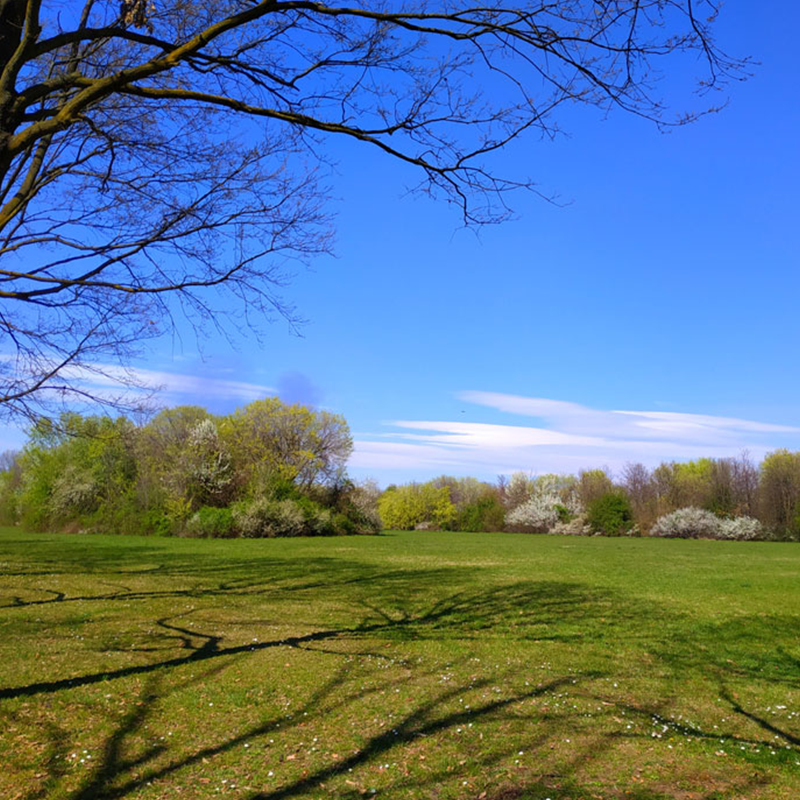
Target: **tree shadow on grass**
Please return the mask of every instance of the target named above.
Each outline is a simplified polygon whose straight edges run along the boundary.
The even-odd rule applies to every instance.
[[[779,685],[791,690],[800,689],[800,661],[786,647],[797,647],[800,618],[796,615],[777,613],[744,615],[718,622],[704,622],[683,626],[681,632],[662,641],[657,648],[658,658],[677,674],[695,673],[715,676],[724,683],[733,680],[751,684]]]
[[[486,688],[505,676],[496,674],[476,682],[440,688],[433,697],[418,701],[387,729],[370,737],[347,756],[328,759],[326,763],[270,789],[251,790],[245,795],[248,800],[287,800],[331,794],[327,782],[352,775],[351,790],[337,790],[335,795],[343,800],[369,797],[372,793],[358,769],[402,757],[417,741],[488,720],[501,723],[508,719],[542,722],[536,711],[522,709],[526,701],[549,696],[597,677],[591,674],[558,676],[539,686],[481,702],[471,708],[453,707],[454,703],[476,689]],[[264,737],[315,724],[363,697],[363,690],[347,686],[346,671],[343,667],[313,692],[292,717],[274,716],[222,740],[161,764],[154,763],[168,755],[169,745],[154,744],[132,752],[129,740],[142,737],[144,725],[156,705],[169,693],[160,688],[160,676],[151,676],[133,709],[126,714],[105,741],[103,751],[91,774],[68,796],[69,800],[120,800],[198,764],[206,762]],[[714,783],[706,775],[696,790],[678,791],[669,786],[636,786],[602,788],[575,779],[576,770],[600,759],[618,743],[619,734],[613,733],[598,737],[560,766],[559,771],[530,777],[530,772],[479,791],[483,784],[463,795],[488,800],[584,800],[591,797],[606,800],[717,800],[746,797],[753,789],[769,785],[767,776],[752,774]],[[438,786],[455,778],[450,767],[439,767],[426,776],[399,775],[380,791],[381,796],[391,797],[407,791],[427,791],[430,798],[438,797]],[[511,755],[518,745],[511,741],[472,756],[472,765],[486,771]],[[528,746],[533,753],[547,753],[552,741],[564,729],[553,725]],[[420,675],[388,681],[367,691],[375,694],[418,679]],[[196,677],[198,683],[211,679],[213,670]],[[46,795],[41,792],[30,794],[26,800],[38,800]],[[58,786],[59,775],[54,775],[47,785],[51,788]]]
[[[800,737],[779,726],[774,722],[767,720],[765,716],[758,714],[751,710],[746,709],[739,700],[734,698],[727,687],[723,687],[720,692],[721,698],[727,702],[735,713],[748,719],[767,732],[800,751]]]
[[[510,636],[537,641],[585,641],[600,635],[590,623],[593,617],[606,613],[608,605],[614,602],[606,593],[576,584],[548,581],[519,583],[483,591],[477,590],[457,592],[415,609],[410,601],[396,600],[389,611],[365,600],[361,604],[370,614],[356,625],[336,627],[278,639],[224,646],[222,636],[177,624],[176,619],[188,616],[191,612],[156,619],[152,625],[171,636],[173,644],[179,643],[178,655],[145,663],[19,686],[0,688],[0,700],[46,694],[175,668],[198,662],[265,651],[276,647],[299,648],[310,644],[378,637],[386,640],[459,638],[464,640],[481,635],[490,630],[499,636]],[[360,580],[372,590],[376,585],[400,598],[395,574],[379,574]],[[402,584],[420,586],[419,576],[404,575]],[[442,577],[435,572],[424,577],[435,582]]]
[[[123,716],[105,742],[96,767],[70,796],[71,800],[132,797],[149,782],[183,779],[186,770],[266,735],[286,731],[305,721],[326,719],[363,699],[364,690],[345,687],[345,670],[339,670],[309,698],[293,720],[278,715],[172,758],[169,744],[153,744],[152,732],[144,729],[158,718],[154,710],[172,691],[164,688],[179,667],[201,664],[203,681],[237,660],[242,662],[272,648],[313,649],[322,658],[349,657],[357,653],[366,659],[389,660],[377,647],[427,640],[485,640],[488,636],[519,643],[554,642],[573,646],[619,635],[628,643],[650,628],[661,634],[643,633],[649,650],[656,639],[662,643],[661,662],[676,676],[701,672],[713,663],[725,664],[724,631],[718,631],[711,652],[695,647],[705,634],[700,630],[683,641],[669,642],[670,631],[685,628],[685,619],[640,599],[577,582],[526,581],[477,589],[470,569],[388,570],[326,557],[298,562],[274,559],[238,563],[232,571],[215,563],[205,568],[174,561],[155,574],[176,581],[190,576],[201,584],[186,590],[180,586],[149,592],[129,587],[85,600],[154,600],[167,605],[193,591],[192,599],[210,599],[209,612],[236,598],[254,598],[260,607],[288,595],[315,598],[364,614],[357,623],[324,627],[292,619],[295,634],[262,642],[230,642],[230,628],[249,623],[203,619],[199,627],[190,627],[191,611],[159,617],[150,623],[158,633],[157,646],[140,652],[166,654],[149,662],[1,689],[0,700],[50,694],[142,675],[148,679],[136,706]],[[555,692],[566,683],[591,681],[597,676],[581,669],[538,686],[475,704],[469,713],[451,707],[459,698],[498,679],[499,673],[490,671],[475,682],[447,686],[412,704],[388,730],[377,732],[343,758],[331,758],[300,777],[251,795],[262,800],[319,795],[323,783],[337,780],[411,746],[414,742],[472,722],[529,714],[531,723],[545,726],[541,748],[566,720],[544,722],[542,714],[523,707],[527,700]],[[619,733],[598,738],[591,749],[574,757],[558,776],[520,776],[514,785],[487,788],[487,800],[550,797],[554,800],[622,796],[582,785],[567,774],[619,744]],[[434,798],[436,784],[454,777],[440,768],[428,776],[397,777],[388,792],[419,791],[427,786]],[[513,740],[472,756],[486,770],[516,749]],[[30,796],[40,798],[65,788],[63,768],[52,762],[45,788]],[[678,797],[660,789],[629,786],[629,797],[647,800]],[[422,668],[414,667],[409,676],[367,691],[375,692],[426,678]],[[64,735],[54,730],[46,734],[53,752],[65,752]],[[743,651],[767,631],[740,631]],[[266,678],[275,687],[292,678],[279,673]],[[638,714],[667,713],[666,707],[637,709]],[[687,797],[726,797],[708,792]],[[349,796],[364,796],[357,785]],[[754,674],[746,663],[741,675]],[[580,665],[580,650],[576,647],[576,665]],[[47,601],[62,604],[74,598]]]
[[[134,756],[125,755],[127,739],[139,735],[154,706],[161,698],[158,692],[158,677],[151,678],[134,707],[120,722],[104,743],[103,752],[90,776],[69,796],[69,800],[115,800],[129,796],[144,786],[155,783],[198,763],[205,762],[266,735],[279,733],[329,714],[364,696],[362,692],[338,695],[343,689],[345,671],[339,671],[312,695],[289,721],[284,717],[274,717],[210,746],[204,747],[161,766],[146,767],[165,753],[167,746],[153,745]],[[439,691],[435,697],[421,702],[395,722],[392,728],[374,736],[352,753],[273,790],[249,793],[250,800],[282,800],[307,794],[331,779],[351,773],[355,769],[390,757],[393,751],[400,750],[419,739],[463,725],[479,723],[484,717],[502,718],[503,712],[526,701],[555,691],[566,684],[574,685],[574,676],[555,679],[540,687],[475,706],[469,710],[447,711],[448,707],[464,693],[488,685],[489,679],[465,686],[450,686]],[[482,757],[481,761],[486,767],[509,752]],[[434,785],[448,776],[444,771],[428,777],[427,782]],[[28,800],[43,797],[40,792],[29,796]],[[320,713],[322,702],[332,699],[324,708]],[[385,689],[385,685],[372,691],[377,693]],[[426,784],[415,781],[417,789]],[[405,782],[401,778],[397,790]],[[207,680],[207,673],[200,679]]]
[[[147,769],[147,765],[163,757],[163,745],[152,746],[134,758],[125,755],[125,743],[140,736],[144,723],[165,694],[160,688],[175,668],[196,663],[221,671],[235,659],[246,659],[271,648],[313,648],[322,656],[352,658],[352,644],[364,641],[358,652],[371,659],[383,658],[375,645],[409,638],[438,637],[444,632],[466,638],[497,626],[503,636],[503,619],[514,615],[518,634],[524,637],[526,627],[536,627],[540,619],[551,621],[556,613],[565,621],[588,618],[597,602],[604,608],[605,598],[576,584],[546,582],[514,584],[485,591],[457,592],[418,604],[416,608],[404,598],[409,580],[419,586],[420,575],[404,576],[398,593],[396,574],[372,575],[363,592],[372,597],[377,587],[395,598],[388,609],[374,603],[361,603],[368,614],[357,624],[267,641],[225,646],[221,634],[190,628],[183,621],[191,612],[158,619],[154,624],[168,635],[176,655],[147,663],[2,689],[0,698],[11,699],[59,692],[136,676],[149,678],[136,706],[120,720],[114,733],[107,740],[90,779],[74,795],[73,800],[87,800],[91,797],[124,797],[149,781],[156,780],[288,724],[284,718],[272,719],[225,741],[182,758],[178,763]],[[467,686],[447,687],[433,698],[420,703],[395,724],[394,730],[376,735],[354,754],[307,777],[293,787],[285,787],[274,797],[287,797],[305,792],[309,787],[372,760],[404,743],[491,715],[559,686],[566,678],[504,699],[493,699],[468,711],[444,709],[459,694],[485,686],[492,678],[487,677]],[[306,714],[313,719],[322,701],[341,692],[340,682],[334,679],[308,700]],[[335,698],[332,706],[342,708],[365,697],[362,690]],[[60,766],[51,759],[52,771],[46,786],[58,784]],[[415,668],[406,680],[420,680],[422,668]],[[276,675],[269,680],[279,686],[284,677]],[[327,654],[316,647],[328,642]],[[435,582],[440,578],[435,572],[427,577]],[[134,771],[143,773],[141,778],[131,776]],[[46,796],[41,791],[31,797]]]
[[[334,558],[317,557],[300,560],[262,557],[257,559],[222,559],[215,563],[199,565],[187,562],[185,558],[166,558],[164,563],[147,571],[126,572],[118,570],[104,570],[102,575],[120,575],[116,581],[98,580],[94,582],[111,587],[111,591],[88,594],[68,594],[64,590],[45,587],[29,588],[28,593],[35,596],[9,595],[8,601],[0,603],[0,611],[73,603],[111,603],[174,599],[191,601],[242,596],[248,596],[340,590],[357,584],[378,583],[385,592],[411,588],[417,580],[422,586],[445,585],[463,570],[456,568],[441,568],[414,570],[377,568],[360,562]],[[167,588],[138,589],[123,581],[123,577],[136,577],[163,578]],[[85,574],[88,570],[81,571],[76,568],[75,574]],[[52,578],[54,573],[41,573]],[[18,573],[24,578],[30,573]]]

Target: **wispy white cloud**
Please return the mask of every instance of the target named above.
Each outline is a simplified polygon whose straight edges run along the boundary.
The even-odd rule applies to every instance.
[[[225,407],[242,405],[277,393],[273,387],[248,382],[225,379],[208,375],[200,375],[142,368],[128,368],[107,364],[97,364],[87,368],[71,366],[64,369],[61,376],[95,397],[109,401],[122,401],[133,406],[143,403],[152,409],[184,404],[199,405],[206,407]],[[19,449],[27,439],[27,421],[20,419],[9,421],[0,421],[0,451],[7,449]],[[79,397],[76,403],[80,406]]]
[[[115,399],[121,397],[132,402],[151,395],[156,405],[172,405],[176,403],[191,403],[204,404],[219,400],[232,400],[238,403],[248,402],[278,393],[276,389],[270,386],[222,378],[208,374],[194,374],[137,367],[124,367],[116,364],[97,363],[80,365],[68,365],[59,371],[57,383],[67,382],[101,399]],[[14,356],[0,353],[0,362],[14,363]],[[43,370],[48,369],[50,365],[44,357],[37,366]]]
[[[484,475],[521,470],[537,472],[568,471],[607,465],[613,470],[621,468],[628,461],[640,461],[652,465],[664,460],[683,460],[701,457],[728,457],[748,448],[755,458],[788,441],[798,442],[800,428],[720,416],[651,411],[606,411],[564,401],[487,392],[461,392],[458,399],[508,414],[536,418],[540,424],[500,424],[459,421],[397,420],[387,424],[393,429],[389,434],[357,435],[351,465],[362,470],[417,470],[419,474],[441,471]]]
[[[273,387],[246,382],[219,378],[207,375],[199,375],[141,368],[123,368],[118,366],[99,364],[96,370],[75,369],[75,374],[68,373],[68,377],[77,379],[89,386],[104,390],[112,390],[122,384],[133,384],[157,391],[157,402],[167,405],[177,401],[205,404],[211,399],[232,399],[242,402],[249,402],[277,393]]]
[[[562,430],[574,432],[592,432],[616,438],[627,437],[651,439],[677,439],[693,441],[700,439],[728,440],[750,433],[800,433],[800,428],[766,423],[736,418],[676,412],[614,410],[608,411],[593,409],[576,403],[487,392],[469,391],[458,394],[462,400],[506,412],[539,418]]]

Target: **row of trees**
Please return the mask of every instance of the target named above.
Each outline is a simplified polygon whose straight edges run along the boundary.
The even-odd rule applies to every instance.
[[[575,475],[543,475],[535,477],[522,472],[500,478],[495,485],[469,478],[441,477],[427,483],[388,487],[377,503],[386,528],[546,532],[573,534],[644,535],[751,539],[764,537],[800,541],[800,453],[777,449],[757,465],[745,453],[739,457],[664,463],[652,470],[640,463],[626,465],[617,477],[604,470],[587,470]]]
[[[469,477],[441,476],[429,482],[390,486],[382,493],[374,482],[352,483],[344,470],[353,447],[349,429],[343,417],[270,398],[252,403],[227,416],[214,416],[196,405],[164,410],[142,425],[123,417],[62,415],[58,423],[42,420],[35,425],[22,452],[4,454],[0,463],[0,524],[20,524],[32,529],[100,530],[127,533],[266,536],[378,532],[381,528],[661,536],[800,540],[800,452],[774,450],[758,465],[748,457],[663,463],[653,470],[639,463],[627,464],[617,477],[599,468],[570,475],[515,473],[492,484]]]
[[[0,512],[4,522],[39,529],[101,530],[128,533],[184,533],[258,536],[376,532],[381,527],[374,507],[378,489],[357,486],[347,479],[345,464],[352,449],[352,437],[343,417],[270,398],[252,403],[228,416],[213,416],[199,406],[184,406],[163,411],[141,426],[124,417],[82,416],[75,413],[63,414],[58,424],[45,420],[36,424],[22,453],[6,454],[0,481]]]

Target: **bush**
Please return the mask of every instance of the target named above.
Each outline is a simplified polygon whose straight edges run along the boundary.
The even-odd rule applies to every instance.
[[[189,533],[199,536],[223,538],[234,535],[234,521],[232,511],[228,508],[220,508],[205,506],[199,509],[189,520],[186,527]]]
[[[587,522],[593,532],[610,536],[629,535],[633,532],[634,526],[633,512],[628,497],[620,491],[614,491],[602,495],[591,501],[588,506],[586,516]]]
[[[305,517],[302,510],[294,500],[283,500],[275,502],[262,498],[248,503],[237,503],[231,509],[235,525],[244,537],[252,538],[271,537],[289,537],[301,535],[307,531]]]
[[[721,527],[720,538],[742,541],[765,539],[771,538],[768,531],[760,521],[751,517],[743,516],[730,519],[721,520]]]
[[[558,535],[590,535],[594,532],[588,523],[585,514],[580,514],[572,517],[567,521],[559,521],[550,531],[551,534]]]
[[[560,497],[556,494],[544,493],[535,495],[514,509],[507,515],[506,520],[509,527],[520,530],[543,533],[548,532],[559,522],[559,512],[557,508],[561,507]]]
[[[141,528],[140,533],[145,535],[164,536],[170,536],[173,532],[173,526],[172,522],[164,513],[161,509],[155,508],[141,512],[140,516],[141,524]]]
[[[695,507],[686,507],[661,517],[656,522],[651,529],[650,535],[667,538],[720,538],[723,530],[723,521],[709,511]]]
[[[355,503],[347,503],[344,511],[333,515],[333,521],[334,533],[339,533],[369,535],[380,533],[383,529],[383,524],[377,509],[362,507]],[[342,523],[340,518],[344,519],[347,523]]]
[[[381,496],[377,503],[379,515],[385,525],[391,529],[408,530],[421,529],[417,526],[424,523],[428,526],[424,529],[434,529],[445,530],[451,527],[457,516],[457,509],[450,499],[450,488],[446,486],[436,487],[432,481],[424,484],[409,484],[391,490],[387,489]]]
[[[78,469],[72,465],[67,465],[64,470],[53,482],[49,499],[48,505],[52,518],[56,519],[82,512],[92,511],[96,506],[98,499],[98,487],[91,475]]]
[[[566,524],[572,521],[577,515],[572,512],[568,507],[562,504],[556,504],[554,508],[558,516],[559,524]]]
[[[334,533],[333,515],[330,509],[325,508],[320,504],[307,497],[301,497],[295,501],[297,506],[302,512],[306,528],[305,532],[310,535],[330,535]]]
[[[455,525],[456,529],[462,531],[484,532],[501,531],[504,526],[504,519],[505,515],[503,505],[495,495],[488,495],[464,506],[459,510]]]

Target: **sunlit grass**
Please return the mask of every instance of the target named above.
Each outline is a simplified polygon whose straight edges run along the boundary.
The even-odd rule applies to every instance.
[[[278,798],[485,798],[489,800],[607,798],[800,798],[800,546],[788,544],[549,537],[506,534],[403,533],[359,538],[237,541],[41,535],[7,531],[0,533],[0,754],[0,795],[4,798],[147,798],[216,796]]]

